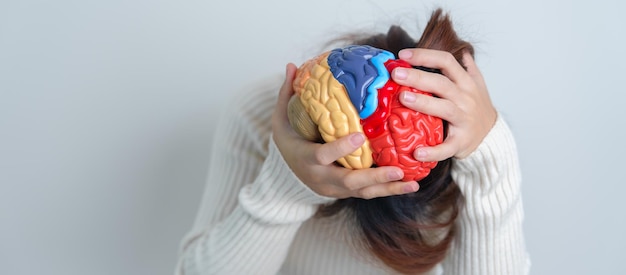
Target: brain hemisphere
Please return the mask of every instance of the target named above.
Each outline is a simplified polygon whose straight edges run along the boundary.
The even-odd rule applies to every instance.
[[[294,84],[294,89],[312,120],[317,125],[322,137],[326,142],[330,142],[354,132],[363,132],[358,113],[350,101],[343,86],[333,77],[326,60],[327,54],[318,57],[304,64],[298,71]],[[341,165],[348,168],[364,168],[371,167],[373,163],[369,142],[366,142],[356,151],[338,160]]]

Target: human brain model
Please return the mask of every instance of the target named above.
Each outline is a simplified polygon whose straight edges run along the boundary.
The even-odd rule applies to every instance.
[[[417,147],[432,146],[442,143],[444,136],[444,129],[442,119],[420,113],[406,107],[399,102],[399,94],[404,91],[432,95],[413,88],[399,85],[390,78],[390,72],[397,67],[412,67],[407,62],[395,59],[393,53],[368,46],[354,45],[326,52],[306,62],[298,69],[293,86],[295,93],[290,102],[288,113],[292,127],[302,136],[312,141],[330,142],[354,132],[363,133],[367,138],[365,143],[356,151],[338,160],[346,168],[359,169],[375,166],[398,166],[404,171],[404,180],[422,180],[436,166],[438,162],[420,162],[413,157],[413,152]]]

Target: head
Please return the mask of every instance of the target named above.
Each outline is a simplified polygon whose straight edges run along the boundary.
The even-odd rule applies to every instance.
[[[355,198],[341,199],[330,205],[326,205],[320,208],[318,217],[329,217],[341,212],[352,217],[362,245],[389,267],[401,273],[412,274],[428,271],[444,259],[454,237],[456,228],[455,221],[462,203],[462,196],[458,187],[452,180],[450,173],[451,160],[447,159],[437,163],[426,177],[420,180],[420,190],[414,193],[396,196],[377,198],[368,200]],[[458,38],[448,17],[439,8],[432,15],[420,38],[416,40],[400,27],[392,26],[387,33],[374,35],[357,40],[347,41],[347,44],[366,45],[389,51],[397,56],[399,51],[406,48],[427,48],[450,52],[462,66],[462,55],[467,52],[473,55],[474,51],[469,43]],[[444,137],[447,134],[445,130],[447,126],[444,120]]]

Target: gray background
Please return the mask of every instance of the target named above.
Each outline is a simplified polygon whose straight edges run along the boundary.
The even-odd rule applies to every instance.
[[[624,179],[618,176],[624,162],[624,87],[625,3],[618,1],[377,1],[146,1],[70,1],[0,1],[0,274],[172,274],[179,241],[191,225],[203,190],[216,118],[235,89],[284,70],[285,62],[299,63],[317,53],[325,40],[350,31],[383,31],[391,24],[401,24],[417,36],[433,7],[442,6],[451,13],[461,36],[476,44],[478,62],[488,82],[493,101],[511,125],[518,141],[524,182],[523,189],[526,214],[525,231],[533,263],[532,274],[626,274]]]

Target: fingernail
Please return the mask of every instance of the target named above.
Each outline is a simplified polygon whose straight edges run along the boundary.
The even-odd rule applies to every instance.
[[[407,78],[407,70],[402,68],[397,68],[393,71],[394,73],[394,78],[396,79],[403,80]]]
[[[363,143],[365,139],[364,139],[363,135],[359,133],[360,134],[355,134],[350,137],[350,142],[355,146],[361,146]]]
[[[407,59],[411,58],[413,53],[411,52],[413,51],[407,50],[401,50],[398,55],[399,57],[399,58],[403,59]]]
[[[421,149],[417,149],[415,155],[416,155],[416,159],[422,159],[426,157],[427,155],[427,154],[426,150]]]
[[[414,93],[410,92],[404,92],[402,95],[403,100],[406,102],[415,102],[416,100],[416,95]]]
[[[394,171],[389,171],[388,176],[389,180],[392,181],[399,180],[403,178],[403,173],[399,171],[393,170]]]
[[[419,186],[416,182],[412,182],[412,183],[407,184],[403,187],[403,191],[406,193],[412,193],[417,191],[419,187]]]

